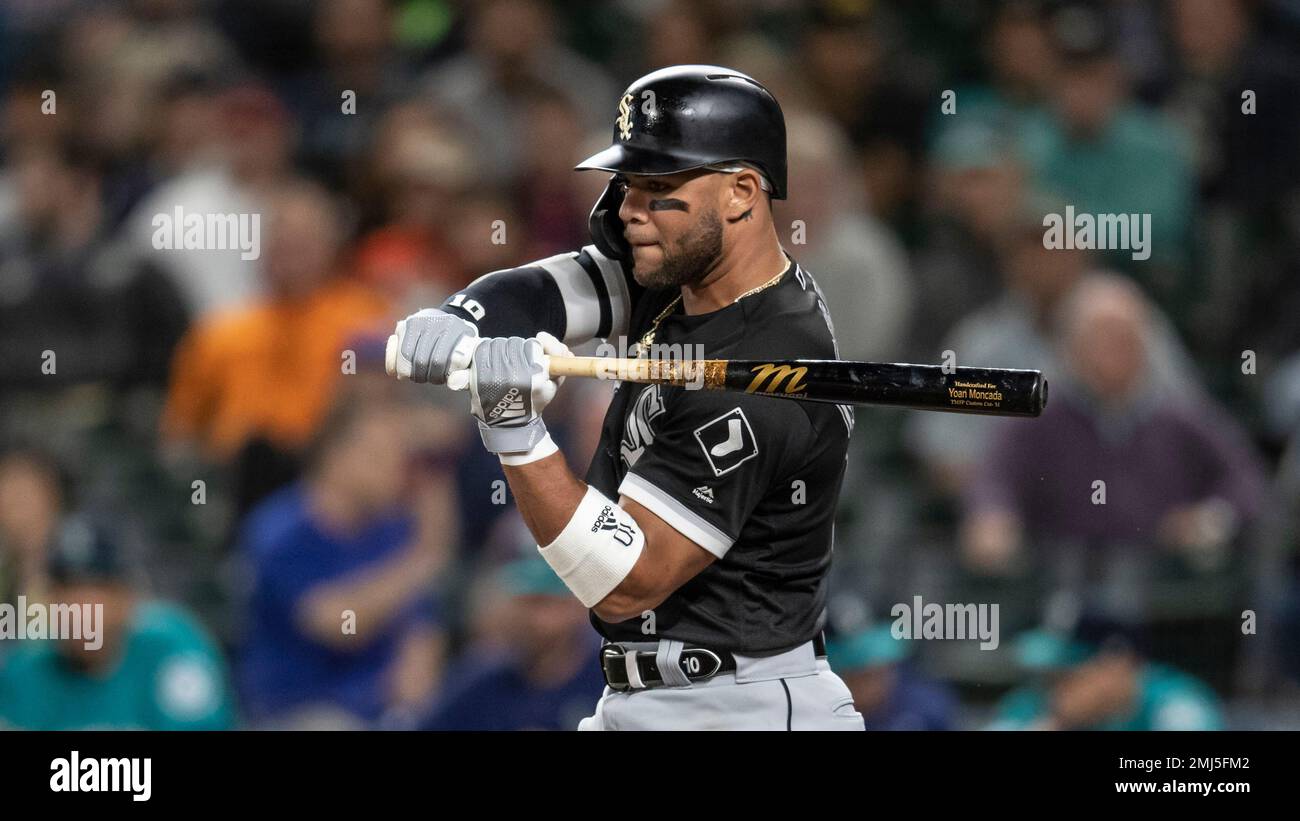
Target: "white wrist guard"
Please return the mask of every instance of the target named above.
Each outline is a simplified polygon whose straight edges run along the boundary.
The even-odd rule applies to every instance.
[[[498,453],[501,464],[509,466],[521,466],[545,458],[559,451],[558,447],[553,441],[548,433],[544,433],[541,439],[528,450],[516,452],[504,452]],[[540,417],[536,421],[541,422]]]
[[[594,488],[589,486],[574,515],[552,544],[539,548],[540,553],[584,606],[591,608],[602,600],[623,581],[631,571],[644,547],[645,537],[631,515]]]

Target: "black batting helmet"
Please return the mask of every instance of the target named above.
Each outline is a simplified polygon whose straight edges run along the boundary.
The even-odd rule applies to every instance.
[[[620,98],[611,146],[577,164],[576,169],[647,175],[668,174],[705,167],[728,167],[741,162],[754,166],[764,176],[774,199],[786,198],[786,136],[784,118],[778,103],[767,89],[751,77],[732,69],[706,65],[681,65],[657,70],[633,82]],[[619,259],[627,253],[617,212],[622,198],[611,185],[597,203],[591,218],[592,235],[599,250]]]

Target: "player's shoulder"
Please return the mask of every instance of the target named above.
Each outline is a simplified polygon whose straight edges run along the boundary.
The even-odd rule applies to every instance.
[[[745,334],[738,346],[743,349],[744,358],[793,359],[799,358],[818,359],[836,358],[834,332],[828,308],[812,273],[793,259],[791,267],[778,285],[756,295],[760,299],[740,301],[745,307]]]

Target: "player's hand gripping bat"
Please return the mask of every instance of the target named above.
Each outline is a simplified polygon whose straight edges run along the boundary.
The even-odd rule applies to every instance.
[[[1046,404],[1048,387],[1041,371],[997,368],[881,363],[835,360],[713,360],[629,359],[599,357],[548,357],[549,375],[612,379],[641,383],[658,383],[710,390],[724,390],[805,401],[861,405],[884,405],[936,411],[1007,416],[1038,416]],[[397,336],[388,341],[387,371],[396,374]],[[464,380],[448,380],[453,386]]]

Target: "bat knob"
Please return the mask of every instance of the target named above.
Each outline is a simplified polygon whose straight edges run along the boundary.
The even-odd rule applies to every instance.
[[[399,340],[397,335],[390,335],[387,340],[385,352],[385,366],[387,374],[401,378],[397,371],[397,362],[399,350]]]

